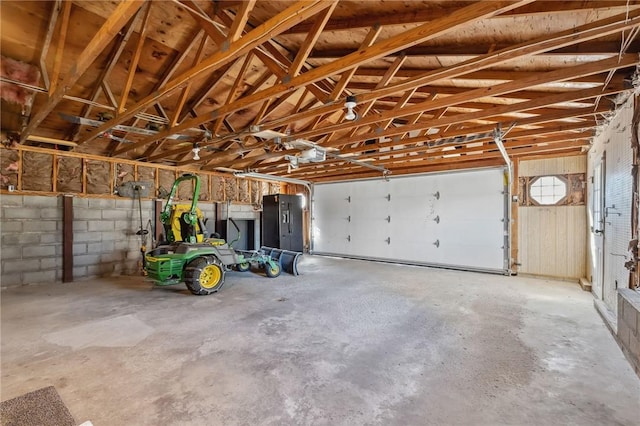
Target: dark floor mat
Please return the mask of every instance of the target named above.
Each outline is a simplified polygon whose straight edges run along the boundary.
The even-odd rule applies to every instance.
[[[49,386],[0,403],[0,424],[4,426],[67,426],[75,426],[76,424],[71,414],[53,386]]]

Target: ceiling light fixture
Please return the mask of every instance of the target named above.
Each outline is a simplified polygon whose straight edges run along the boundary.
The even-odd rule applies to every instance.
[[[192,150],[193,154],[193,160],[198,161],[196,160],[200,160],[199,151],[200,153],[201,148],[200,148],[198,143],[194,143],[193,146]]]
[[[352,121],[356,119],[357,118],[357,114],[355,113],[353,109],[357,105],[355,96],[349,95],[351,96],[347,96],[345,106],[347,108],[347,112],[345,116],[345,120]]]

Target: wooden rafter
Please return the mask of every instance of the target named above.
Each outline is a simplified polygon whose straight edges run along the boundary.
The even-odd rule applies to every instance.
[[[54,64],[48,91],[53,94],[56,90],[60,73],[66,40],[71,10],[71,1],[65,1],[63,5],[62,17],[56,51],[54,60]]]
[[[114,11],[100,28],[75,62],[63,81],[56,91],[50,94],[48,102],[40,108],[24,130],[21,133],[20,142],[24,143],[32,133],[63,98],[67,89],[73,86],[98,56],[117,34],[126,23],[131,15],[136,13],[138,9],[142,6],[144,2],[140,0],[124,0],[119,3]]]
[[[506,49],[495,51],[451,66],[424,72],[398,83],[364,93],[358,94],[358,99],[361,103],[397,93],[416,87],[423,86],[434,83],[440,80],[463,76],[470,73],[477,75],[480,69],[498,65],[517,58],[536,54],[545,51],[618,32],[635,26],[640,25],[640,12],[632,11],[629,15],[623,14],[593,22],[570,30],[544,36],[528,42],[518,44]],[[286,123],[309,118],[314,116],[331,112],[341,109],[343,105],[330,104],[315,109],[302,112],[277,120],[261,124],[263,129],[269,129],[279,127]]]
[[[255,4],[257,0],[247,0],[242,2],[239,8],[235,18],[229,32],[227,40],[229,44],[238,40],[242,34],[249,17],[249,15]]]
[[[637,63],[637,56],[630,54],[625,56],[620,60],[616,57],[547,72],[535,77],[529,77],[489,87],[476,89],[404,107],[404,108],[385,112],[362,118],[358,124],[362,126],[377,123],[384,120],[396,118],[420,112],[430,111],[479,98],[504,94],[526,89],[550,82],[562,81],[587,75],[632,66]],[[352,123],[341,123],[331,126],[323,126],[323,128],[299,133],[296,137],[305,138],[311,138],[326,133],[348,129],[352,127]],[[514,105],[518,109],[518,104]]]
[[[142,50],[146,37],[147,30],[151,9],[151,2],[147,2],[145,10],[140,25],[140,31],[138,36],[138,40],[135,47],[133,55],[129,63],[129,70],[125,84],[121,94],[120,101],[118,105],[118,113],[124,112],[129,93],[133,84],[133,81],[135,77],[138,64]],[[142,14],[142,9],[139,9],[138,15]]]
[[[118,33],[114,44],[96,81],[89,98],[92,102],[97,100],[101,92],[113,69],[117,63],[134,29],[135,14],[127,24],[124,30]],[[76,141],[82,126],[75,124],[69,132],[70,136],[69,140]],[[80,117],[88,117],[93,108],[91,103],[83,106]],[[116,97],[109,96],[109,90],[104,91],[114,108],[118,103],[114,101]]]
[[[189,81],[186,86],[182,88],[172,115],[169,125],[171,127],[175,126],[178,122],[181,112],[186,102],[193,83],[192,81]],[[203,34],[198,50],[191,65],[194,67],[199,63],[200,63],[203,57],[207,41],[207,35]]]
[[[421,58],[456,57],[460,56],[481,55],[494,50],[501,50],[508,47],[508,45],[492,45],[479,43],[469,44],[464,44],[460,43],[453,45],[423,46],[415,46],[405,49],[401,53],[409,58],[416,57]],[[620,49],[620,43],[617,41],[591,41],[553,50],[545,53],[545,55],[554,56],[579,56],[583,57],[594,56],[601,56],[604,54],[617,53]],[[356,51],[356,49],[325,49],[321,50],[314,50],[309,56],[310,59],[333,59],[343,57]],[[640,42],[636,42],[635,48],[640,44]],[[388,56],[395,56],[398,54],[392,54]]]
[[[530,0],[521,1],[506,1],[478,2],[462,8],[444,18],[439,19],[376,43],[370,47],[336,61],[308,71],[292,79],[287,84],[281,83],[241,99],[229,105],[218,108],[214,113],[214,119],[220,115],[230,113],[299,87],[304,86],[351,69],[374,59],[382,57],[405,48],[454,30],[470,22],[499,14],[530,2]],[[184,122],[173,130],[174,134],[187,128],[197,126],[212,119],[210,115],[205,117],[198,117]],[[160,134],[147,138],[140,142],[124,147],[116,153],[121,154],[159,139],[170,134],[161,132]],[[104,130],[109,128],[109,122],[95,131]]]
[[[360,15],[347,18],[330,20],[325,27],[326,31],[351,31],[357,28],[363,28],[378,25],[382,26],[416,24],[438,19],[446,16],[453,11],[451,7],[441,7],[437,8],[423,8],[403,13],[398,13],[379,15]],[[530,15],[541,13],[546,14],[576,10],[605,9],[616,7],[620,8],[629,6],[638,8],[639,1],[620,1],[561,1],[541,1],[520,7],[514,10],[505,12],[502,17]],[[296,26],[287,31],[286,34],[294,34],[307,33],[311,28],[311,24],[304,23]]]
[[[330,0],[331,5],[317,15],[315,21],[307,34],[307,36],[302,44],[298,49],[298,52],[288,71],[288,77],[292,78],[298,75],[303,65],[315,44],[329,18],[333,12],[337,4],[337,0]]]
[[[216,52],[203,62],[167,83],[162,90],[150,94],[136,104],[131,106],[128,110],[91,132],[82,143],[92,140],[115,125],[123,123],[156,102],[206,71],[210,72],[214,71],[244,55],[257,46],[262,44],[277,34],[315,14],[328,6],[319,0],[296,2],[289,7],[232,44],[228,50]],[[138,146],[144,145],[190,127],[195,127],[211,119],[198,119],[187,120],[188,126],[180,125],[175,127],[176,131],[166,130],[153,137],[153,140],[145,139],[143,144],[130,144],[126,147],[116,151],[116,155],[130,150]],[[196,124],[192,124],[194,120],[202,120]]]
[[[236,97],[240,84],[243,80],[253,58],[253,53],[249,52],[246,56],[230,90],[229,91],[225,104],[231,103]],[[225,117],[220,116],[216,122],[213,127],[213,133],[216,134],[219,132],[223,124]]]
[[[341,97],[342,93],[357,71],[359,67],[355,67],[342,73],[339,80],[336,84],[333,91],[330,96],[329,100],[334,101]],[[369,29],[367,35],[363,41],[360,45],[359,49],[364,49],[370,47],[375,41],[379,35],[381,31],[382,27],[379,25],[375,25]]]
[[[58,18],[62,8],[62,0],[56,0],[54,4],[52,1],[52,8],[47,31],[40,54],[39,63],[42,77],[44,84],[46,90],[50,91],[50,83],[46,63],[46,59],[56,26]]]

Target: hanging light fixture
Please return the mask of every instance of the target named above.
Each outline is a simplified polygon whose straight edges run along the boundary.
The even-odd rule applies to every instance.
[[[351,96],[347,96],[345,106],[347,108],[347,112],[345,116],[345,120],[352,121],[356,119],[357,118],[357,114],[355,113],[353,109],[357,105],[355,96],[349,95]]]
[[[192,153],[193,151],[193,160],[200,160],[199,151],[200,153],[201,148],[200,148],[198,143],[197,142],[193,144]]]

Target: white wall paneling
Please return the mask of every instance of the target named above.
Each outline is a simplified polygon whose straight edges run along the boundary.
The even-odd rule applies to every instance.
[[[593,177],[597,166],[604,155],[604,209],[603,213],[604,227],[603,261],[599,262],[595,255],[596,250],[594,236],[590,237],[589,264],[589,273],[592,277],[602,273],[602,290],[600,294],[593,292],[596,297],[602,298],[608,308],[615,313],[617,309],[617,288],[628,288],[629,272],[624,265],[629,255],[628,247],[631,234],[632,177],[631,172],[632,160],[631,137],[634,102],[632,96],[618,108],[610,121],[595,138],[588,157],[589,177]],[[589,178],[589,196],[593,198],[593,183]],[[590,221],[593,217],[592,204],[590,203]],[[597,271],[599,264],[603,264],[603,271]],[[593,226],[592,221],[588,226]]]
[[[315,253],[474,270],[479,270],[504,273],[508,271],[508,258],[505,237],[508,221],[505,217],[505,201],[509,199],[509,194],[505,193],[505,172],[503,167],[477,170],[392,178],[387,181],[380,179],[314,185],[313,232],[313,249]]]
[[[552,205],[550,206],[518,206],[518,254],[519,272],[528,274],[577,279],[586,276],[586,230],[587,224],[586,205],[574,206]],[[586,155],[521,161],[519,165],[519,176],[524,177],[584,173],[586,169]]]

